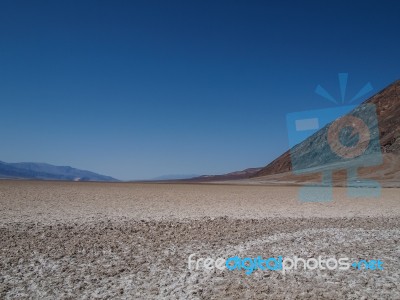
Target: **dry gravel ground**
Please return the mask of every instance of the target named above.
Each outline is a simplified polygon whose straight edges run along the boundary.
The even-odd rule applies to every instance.
[[[0,299],[91,299],[95,298],[138,299],[381,299],[400,299],[400,194],[398,189],[383,189],[381,199],[348,199],[343,188],[335,188],[335,200],[330,203],[299,203],[296,198],[298,187],[282,187],[227,185],[95,183],[60,182],[0,181]],[[196,253],[198,257],[259,256],[300,256],[305,258],[321,256],[348,257],[352,259],[381,259],[384,263],[384,270],[316,271],[292,271],[285,275],[277,271],[256,271],[248,277],[243,271],[224,271],[188,270],[187,260],[190,253]]]

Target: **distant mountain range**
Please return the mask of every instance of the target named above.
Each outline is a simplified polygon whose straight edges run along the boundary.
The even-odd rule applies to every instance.
[[[204,175],[197,177],[189,178],[186,180],[191,181],[206,182],[217,181],[232,180],[245,179],[249,178],[260,171],[261,171],[261,167],[257,168],[248,168],[244,170],[232,172],[224,174],[218,175]]]
[[[0,161],[0,178],[15,179],[26,179],[49,180],[57,180],[80,181],[109,181],[114,182],[118,180],[109,176],[102,175],[92,172],[78,169],[67,166],[56,166],[44,163],[20,162],[22,163],[8,163]]]
[[[400,80],[398,80],[364,102],[365,103],[375,103],[379,127],[380,144],[383,155],[383,162],[381,165],[367,168],[361,168],[360,175],[366,178],[371,178],[388,183],[388,186],[400,186]],[[162,176],[152,179],[155,181],[170,180],[184,182],[204,182],[236,180],[247,180],[271,182],[283,182],[300,183],[306,181],[318,181],[319,174],[313,175],[295,175],[291,172],[292,168],[290,151],[287,151],[266,166],[258,168],[250,168],[243,170],[220,175],[205,175],[201,176],[191,175],[170,175]],[[77,169],[67,166],[55,166],[43,163],[6,163],[0,161],[0,178],[36,179],[82,181],[118,181],[117,179],[87,171]],[[298,148],[306,149],[312,147],[318,147],[318,143],[326,133],[326,126],[296,146]],[[307,151],[304,151],[305,155],[300,158],[311,165],[316,162],[312,158],[307,156]],[[339,174],[339,180],[343,180],[345,174]]]
[[[167,175],[164,175],[156,177],[150,180],[155,181],[171,180],[188,179],[197,177],[200,175],[194,174],[171,174]]]

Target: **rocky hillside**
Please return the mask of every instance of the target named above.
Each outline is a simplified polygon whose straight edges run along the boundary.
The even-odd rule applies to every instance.
[[[382,176],[385,176],[385,172],[382,173],[382,168],[391,168],[391,173],[396,172],[393,168],[394,162],[400,156],[400,80],[398,80],[364,102],[363,104],[371,103],[375,104],[378,118],[378,125],[380,145],[383,155],[384,162],[381,166],[373,168],[373,171],[379,172]],[[317,165],[319,161],[325,159],[324,157],[311,157],[310,152],[305,150],[311,147],[322,145],[321,141],[324,136],[326,136],[327,126],[326,126],[298,145],[291,150],[302,154],[298,157],[303,163],[312,167],[314,163]],[[292,170],[292,165],[290,151],[287,151],[258,172],[252,175],[252,177],[258,177],[270,175],[274,175],[288,172]],[[357,108],[354,114],[362,114],[361,108]],[[322,148],[320,153],[328,153],[329,151],[325,152]],[[390,162],[393,162],[391,166]]]

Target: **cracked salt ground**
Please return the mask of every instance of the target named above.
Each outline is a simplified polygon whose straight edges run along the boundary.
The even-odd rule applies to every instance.
[[[369,298],[392,299],[400,297],[399,290],[399,222],[399,218],[381,219],[301,219],[279,218],[267,220],[236,220],[227,218],[207,219],[200,220],[139,222],[130,220],[108,221],[76,225],[59,224],[58,226],[21,224],[16,229],[13,224],[3,224],[1,228],[1,298],[39,298],[43,299],[66,298],[124,298],[219,299],[227,297],[231,299],[262,299],[266,297],[293,299],[297,295],[301,298]],[[280,272],[254,272],[250,277],[239,271],[189,271],[187,267],[187,256],[196,252],[199,256],[222,257],[238,254],[249,256],[274,256],[281,254],[309,257],[319,255],[339,256],[344,255],[354,258],[378,257],[385,262],[385,270],[378,272],[365,272],[353,270],[347,272],[327,271],[294,271],[283,276]]]
[[[400,215],[400,195],[396,189],[383,189],[381,199],[346,199],[344,189],[335,188],[335,201],[326,204],[314,203],[300,204],[296,199],[298,188],[292,187],[201,185],[111,184],[50,182],[2,181],[0,187],[0,299],[231,299],[399,299]],[[195,253],[200,257],[223,257],[236,254],[249,257],[264,256],[346,256],[353,259],[381,259],[384,263],[384,271],[365,272],[352,269],[348,272],[328,271],[293,271],[284,276],[279,272],[256,271],[249,277],[241,271],[224,271],[188,270],[188,255]]]

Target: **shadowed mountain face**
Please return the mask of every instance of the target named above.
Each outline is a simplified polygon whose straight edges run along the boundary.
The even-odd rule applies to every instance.
[[[400,152],[400,80],[395,82],[366,101],[350,113],[355,116],[362,117],[364,120],[369,118],[368,112],[363,109],[370,104],[374,104],[376,108],[376,112],[378,120],[378,124],[374,124],[371,129],[375,129],[376,134],[379,134],[380,146],[377,142],[374,146],[375,148],[380,147],[383,157],[383,163],[378,166],[368,168],[368,177],[384,180],[391,176],[395,176],[389,179],[393,179],[400,174],[400,164],[398,164]],[[258,177],[274,175],[282,173],[291,173],[293,167],[291,162],[301,162],[304,168],[312,168],[317,166],[327,159],[326,154],[331,153],[330,149],[326,149],[323,147],[329,147],[326,142],[327,131],[329,126],[326,126],[313,135],[283,154],[258,172],[252,175],[252,177]],[[312,151],[307,150],[315,147],[319,151],[313,151],[322,154],[318,157],[312,156]],[[397,170],[393,170],[393,166],[398,166]],[[295,157],[296,161],[292,161]]]
[[[98,174],[88,171],[76,169],[68,166],[56,166],[48,164],[42,163],[10,163],[0,162],[0,178],[34,179],[51,180],[59,180],[82,181],[119,181],[116,179],[111,177]]]

